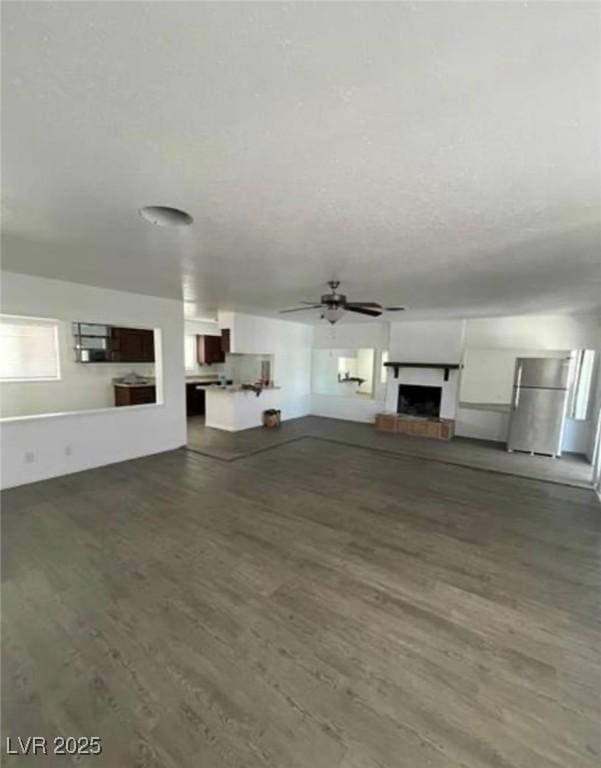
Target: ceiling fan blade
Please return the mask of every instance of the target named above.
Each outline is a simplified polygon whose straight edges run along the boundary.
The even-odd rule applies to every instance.
[[[354,301],[352,302],[347,302],[345,306],[354,307],[365,307],[377,309],[381,309],[383,307],[379,303],[373,302],[364,302]]]
[[[322,306],[319,304],[312,304],[314,305],[294,308],[289,309],[279,310],[279,313],[286,313],[302,311],[306,311],[308,310],[320,308]]]
[[[403,311],[407,308],[406,307],[400,306],[394,306],[390,307],[385,307],[384,310],[389,312],[398,311]]]
[[[348,311],[374,317],[378,317],[382,314],[381,311],[371,309],[367,309],[362,307],[356,307],[348,304],[343,307]]]
[[[313,307],[317,306],[321,306],[321,304],[315,301],[301,301],[297,302],[304,305],[310,305]]]

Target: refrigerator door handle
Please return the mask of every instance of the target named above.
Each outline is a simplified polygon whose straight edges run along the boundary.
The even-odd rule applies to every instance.
[[[519,402],[522,373],[523,368],[522,364],[518,360],[514,379],[513,398],[512,406],[511,410],[515,411],[518,408]]]
[[[514,389],[512,408],[513,411],[517,410],[519,402],[520,388],[516,386]]]
[[[521,386],[521,382],[523,370],[523,366],[519,361],[518,363],[515,376],[515,385],[518,390]]]

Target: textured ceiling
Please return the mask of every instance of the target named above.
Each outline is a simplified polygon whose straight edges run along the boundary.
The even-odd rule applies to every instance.
[[[350,298],[408,304],[410,317],[595,310],[601,305],[600,6],[592,3],[306,3],[6,3],[2,3],[3,264],[6,269],[162,296],[186,298],[188,314],[204,316],[219,308],[269,312],[321,294],[325,280],[337,275]],[[164,230],[145,223],[135,212],[146,203],[184,207],[196,220],[190,230]]]

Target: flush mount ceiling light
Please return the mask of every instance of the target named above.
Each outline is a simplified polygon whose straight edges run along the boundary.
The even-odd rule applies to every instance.
[[[169,227],[180,227],[189,226],[193,223],[193,219],[191,215],[184,211],[173,207],[161,206],[144,206],[138,210],[141,217],[147,221],[158,226]]]

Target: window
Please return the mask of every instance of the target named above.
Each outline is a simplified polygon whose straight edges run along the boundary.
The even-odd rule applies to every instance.
[[[382,384],[386,384],[387,380],[387,370],[388,370],[385,366],[389,359],[389,351],[384,349],[381,353],[381,359],[380,382]]]
[[[196,342],[197,340],[195,335],[185,335],[185,369],[188,371],[194,371],[197,365],[197,346]]]
[[[4,315],[0,315],[0,382],[59,380],[60,376],[58,334],[58,321],[52,320]]]
[[[575,350],[572,354],[573,376],[567,417],[578,420],[585,420],[588,415],[589,404],[595,359],[595,350]]]

